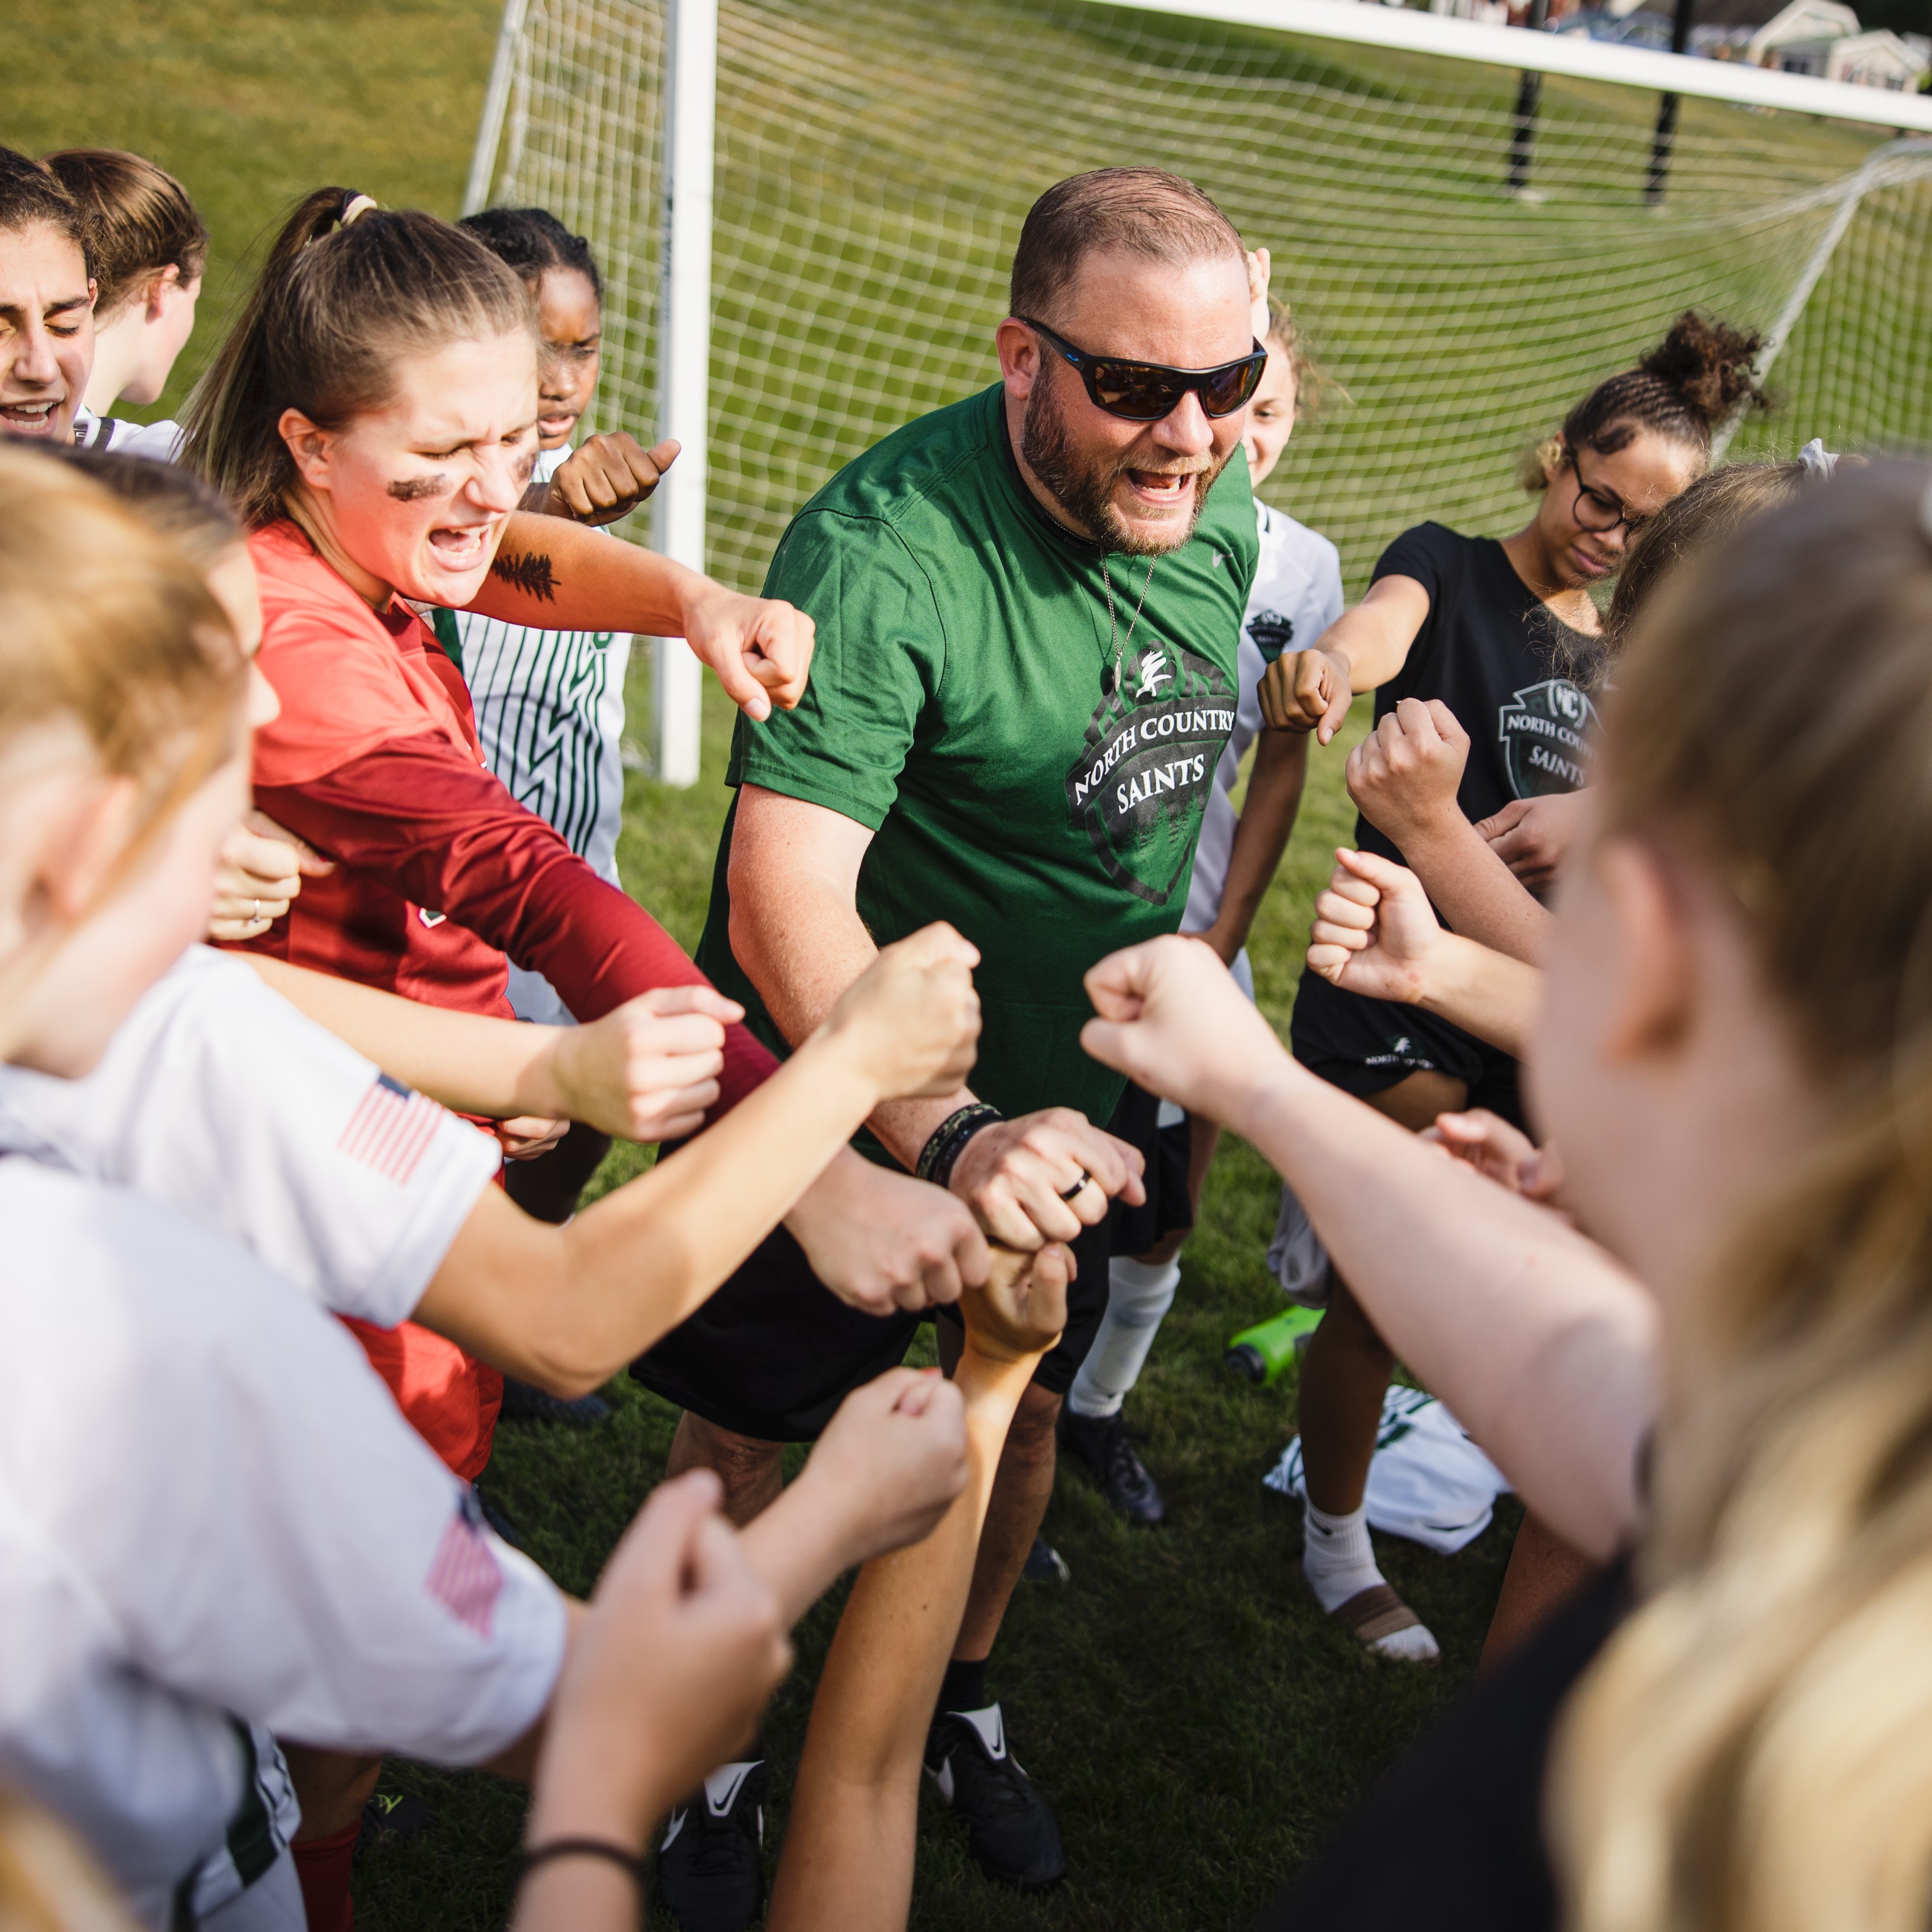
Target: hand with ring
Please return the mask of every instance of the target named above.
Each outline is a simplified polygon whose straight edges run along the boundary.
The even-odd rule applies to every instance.
[[[991,1121],[972,1136],[956,1160],[947,1185],[969,1205],[990,1238],[1030,1252],[1052,1241],[1070,1242],[1106,1217],[1110,1199],[1118,1195],[1136,1206],[1146,1199],[1141,1177],[1144,1162],[1139,1150],[1094,1126],[1072,1108],[1050,1108],[1014,1120]]]

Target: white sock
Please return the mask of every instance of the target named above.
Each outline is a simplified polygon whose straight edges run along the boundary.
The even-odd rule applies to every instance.
[[[1310,1500],[1305,1508],[1305,1546],[1303,1562],[1304,1573],[1324,1612],[1332,1612],[1356,1594],[1384,1582],[1376,1564],[1367,1528],[1366,1502],[1348,1515],[1332,1516],[1318,1509]]]
[[[1115,1416],[1138,1378],[1162,1322],[1172,1305],[1180,1277],[1178,1259],[1152,1265],[1120,1258],[1111,1262],[1108,1306],[1092,1345],[1066,1397],[1072,1413],[1091,1419]]]
[[[1386,1582],[1376,1562],[1367,1527],[1366,1503],[1348,1515],[1330,1516],[1309,1502],[1306,1502],[1304,1574],[1324,1612],[1330,1613],[1361,1592]],[[1384,1636],[1370,1646],[1376,1654],[1393,1659],[1420,1662],[1432,1661],[1440,1655],[1438,1645],[1426,1627],[1419,1623]]]

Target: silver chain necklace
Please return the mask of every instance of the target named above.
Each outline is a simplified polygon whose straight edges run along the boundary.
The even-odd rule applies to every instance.
[[[1122,659],[1125,646],[1130,643],[1144,606],[1156,558],[1150,557],[1143,586],[1124,638],[1120,634],[1106,554],[1103,550],[1101,563],[1103,584],[1110,622],[1110,638],[1114,659],[1108,694],[1111,696],[1120,690]]]

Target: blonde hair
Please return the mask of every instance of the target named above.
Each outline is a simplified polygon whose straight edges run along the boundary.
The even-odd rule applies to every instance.
[[[1263,346],[1278,344],[1289,360],[1295,391],[1295,418],[1304,421],[1317,413],[1324,404],[1332,400],[1349,401],[1348,392],[1320,364],[1286,299],[1271,293],[1267,298],[1268,326]]]
[[[1606,824],[1679,853],[1730,887],[1744,919],[1759,968],[1829,1109],[1828,1126],[1766,1186],[1763,1206],[1733,1241],[1694,1308],[1658,1434],[1653,1514],[1636,1564],[1640,1602],[1571,1696],[1559,1730],[1546,1801],[1572,1932],[1921,1932],[1932,1904],[1932,557],[1924,466],[1896,464],[1839,477],[1752,522],[1724,550],[1676,575],[1637,622],[1610,702],[1602,769]]]
[[[28,448],[0,447],[0,752],[34,727],[66,716],[80,724],[106,771],[139,780],[155,819],[225,759],[233,746],[247,668],[221,611],[190,558],[74,466]]]

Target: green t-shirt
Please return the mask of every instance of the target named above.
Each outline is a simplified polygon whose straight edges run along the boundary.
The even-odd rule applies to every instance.
[[[1105,1123],[1125,1083],[1081,1050],[1078,1034],[1091,1012],[1082,976],[1108,952],[1178,928],[1214,766],[1234,722],[1238,631],[1258,556],[1257,527],[1244,458],[1231,460],[1213,488],[1192,540],[1155,562],[1139,620],[1123,654],[1120,694],[1107,695],[1114,661],[1099,548],[1072,536],[1039,506],[1016,470],[998,386],[905,426],[841,471],[799,513],[782,539],[764,588],[811,614],[818,628],[809,686],[797,710],[737,727],[727,778],[824,806],[872,830],[856,894],[859,914],[882,946],[938,919],[949,920],[980,949],[983,1027],[971,1088],[1010,1117],[1060,1104]],[[729,949],[727,873],[735,804],[722,836],[699,962],[776,1051],[784,1048]],[[1124,638],[1148,563],[1117,554],[1108,565]]]

